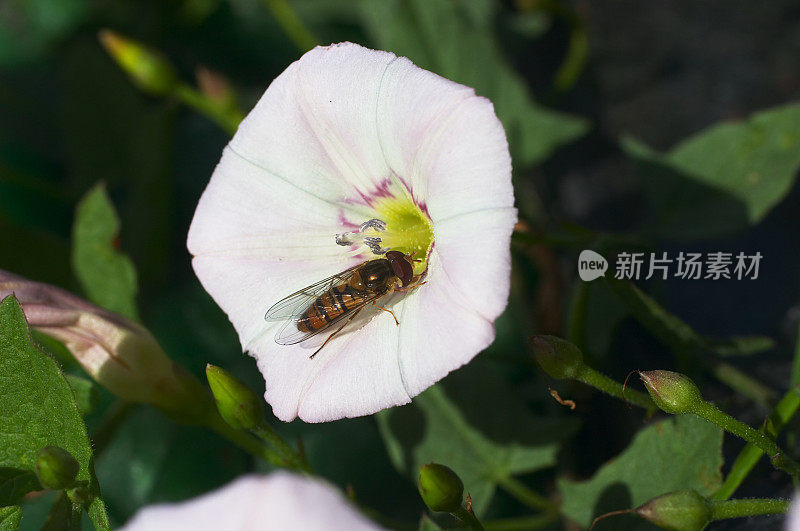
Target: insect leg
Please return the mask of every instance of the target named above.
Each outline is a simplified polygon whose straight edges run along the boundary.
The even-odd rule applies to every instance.
[[[330,335],[328,337],[323,343],[313,354],[309,356],[309,359],[313,359],[331,339],[343,329],[348,323],[352,321],[355,317],[361,310],[364,307],[362,306],[355,310],[354,312],[339,328]]]
[[[396,317],[394,313],[390,310],[379,306],[378,307],[376,303],[373,299],[372,303],[375,307],[386,312],[390,313],[394,319],[397,325],[399,326],[399,322]]]
[[[403,288],[395,288],[394,291],[408,291],[414,289],[423,285],[428,282],[427,281],[427,280],[420,283],[410,286]]]

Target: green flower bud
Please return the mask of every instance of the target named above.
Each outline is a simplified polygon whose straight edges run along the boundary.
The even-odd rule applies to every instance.
[[[420,470],[418,488],[423,501],[432,511],[453,513],[461,508],[464,486],[458,475],[451,469],[441,464],[431,463],[423,466]]]
[[[239,380],[221,368],[208,364],[206,370],[207,379],[221,416],[230,426],[236,429],[250,430],[255,428],[263,422],[262,404],[258,396]]]
[[[559,379],[574,378],[584,366],[583,356],[581,351],[573,344],[560,338],[552,336],[541,335],[531,337],[530,342],[535,360],[544,371],[553,378]]]
[[[154,95],[164,95],[170,93],[177,83],[177,77],[172,66],[164,57],[135,41],[121,36],[110,30],[102,30],[99,35],[99,39],[108,52],[136,85],[142,90]]]
[[[683,490],[662,495],[652,499],[634,510],[640,516],[661,527],[676,531],[700,531],[711,521],[712,517],[711,505],[707,499],[703,497],[694,490]]]
[[[703,401],[700,391],[691,379],[680,373],[662,370],[654,370],[656,371],[638,372],[650,395],[658,407],[667,413],[674,414],[690,413],[696,411],[698,405]]]
[[[57,446],[46,446],[38,452],[35,464],[35,471],[41,485],[47,489],[60,490],[68,488],[73,485],[77,476],[79,469],[79,464],[75,458],[67,451]]]

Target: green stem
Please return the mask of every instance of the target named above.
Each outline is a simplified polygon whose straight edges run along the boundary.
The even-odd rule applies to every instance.
[[[558,520],[559,516],[558,511],[549,511],[538,515],[525,517],[494,520],[485,522],[484,527],[486,531],[533,531],[550,526]]]
[[[456,511],[452,513],[452,514],[471,527],[474,531],[485,531],[483,526],[474,514],[462,506]]]
[[[650,413],[655,412],[658,408],[651,398],[645,394],[630,388],[625,388],[623,393],[623,385],[615,381],[603,374],[587,365],[583,365],[581,369],[575,378],[579,381],[617,398],[645,409]]]
[[[288,468],[300,470],[307,473],[311,473],[311,467],[304,458],[297,452],[266,423],[265,422],[253,429],[252,433],[257,437],[275,449],[283,460]]]
[[[764,453],[758,446],[749,442],[735,460],[722,486],[713,494],[713,499],[720,500],[728,499],[737,489]],[[773,437],[777,437],[790,420],[800,408],[800,390],[796,387],[788,392],[781,400],[760,431],[768,433]]]
[[[773,514],[782,514],[788,511],[790,504],[790,500],[780,499],[737,499],[739,500],[716,501],[712,503],[712,520],[716,520]]]
[[[510,476],[496,478],[496,480],[500,487],[504,489],[509,494],[522,503],[532,508],[547,511],[551,511],[556,509],[555,503],[551,500],[537,493],[529,488],[517,479]]]
[[[237,430],[228,425],[219,415],[215,409],[206,421],[206,426],[249,453],[263,459],[274,466],[282,468],[294,468],[289,466],[283,457],[262,442],[245,431]]]
[[[224,106],[209,98],[192,87],[184,83],[179,83],[173,90],[172,95],[186,105],[209,118],[231,135],[235,133],[240,122],[245,118],[239,111],[228,106]]]
[[[588,290],[589,283],[585,282],[578,282],[574,289],[568,321],[567,339],[581,350],[585,349],[587,306]]]
[[[304,52],[318,45],[318,41],[310,31],[305,26],[290,5],[287,0],[263,0],[279,24],[287,35],[300,50]]]
[[[769,456],[773,465],[787,472],[796,477],[800,477],[800,466],[795,462],[776,444],[774,440],[761,431],[755,429],[748,425],[741,422],[725,413],[709,402],[699,401],[693,412],[700,417],[714,424],[756,446]]]

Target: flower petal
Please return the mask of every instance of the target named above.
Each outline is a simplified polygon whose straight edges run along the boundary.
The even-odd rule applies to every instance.
[[[184,529],[216,531],[222,529],[233,531],[255,530],[277,530],[318,531],[340,529],[359,531],[372,531],[382,529],[355,510],[339,492],[325,482],[281,471],[277,471],[265,476],[251,475],[242,477],[215,491],[182,503],[154,505],[140,510],[124,527],[124,531],[171,531]]]
[[[331,255],[342,256],[342,248],[335,244],[334,234],[341,230],[339,217],[340,207],[331,201],[321,199],[279,178],[243,159],[233,151],[227,148],[200,200],[190,228],[187,242],[189,250],[194,256],[219,255],[226,252],[249,255],[248,250],[266,248],[274,261],[315,255],[327,249]]]
[[[511,261],[510,252],[510,239],[517,219],[516,208],[495,208],[454,217],[435,225],[436,249],[454,296],[466,306],[473,309],[489,321],[494,321],[506,307],[510,286]]]
[[[354,198],[377,189],[390,173],[381,152],[377,132],[376,113],[377,97],[386,67],[396,58],[394,54],[369,50],[350,42],[326,47],[318,47],[307,53],[275,79],[254,109],[242,123],[230,145],[231,149],[253,164],[318,197],[339,199]]]
[[[406,58],[397,58],[387,69],[380,94],[378,117],[382,149],[393,171],[410,186],[415,197],[423,200],[434,223],[461,214],[479,210],[513,206],[513,191],[511,183],[511,164],[505,132],[489,100],[476,96],[473,89],[453,82],[417,67]]]
[[[390,315],[368,305],[361,317],[351,323],[322,349],[312,360],[308,358],[335,329],[323,332],[313,340],[290,346],[277,345],[271,337],[263,337],[254,344],[252,350],[258,361],[258,365],[267,382],[265,398],[272,406],[274,415],[287,422],[299,416],[305,422],[321,422],[370,414],[390,406],[408,403],[411,398],[406,391],[398,365],[398,339],[399,329]],[[405,300],[391,307],[399,315]]]

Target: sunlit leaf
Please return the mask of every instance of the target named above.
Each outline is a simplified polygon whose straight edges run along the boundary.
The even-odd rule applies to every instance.
[[[561,510],[564,515],[584,526],[588,526],[594,517],[615,510],[633,508],[658,495],[681,489],[694,489],[704,495],[711,494],[721,483],[720,468],[723,462],[721,448],[723,433],[721,429],[693,415],[682,415],[659,421],[641,430],[627,449],[601,467],[591,479],[585,481],[559,480],[558,487],[563,499]]]
[[[109,525],[97,482],[93,472],[92,450],[81,415],[78,411],[72,391],[54,360],[35,347],[31,342],[28,328],[22,311],[17,301],[12,295],[0,302],[0,467],[33,472],[37,452],[46,445],[60,446],[74,456],[81,466],[76,479],[88,481],[94,498],[88,509],[91,518],[98,529],[108,529]]]
[[[19,527],[20,522],[22,515],[22,511],[20,507],[16,506],[9,506],[5,507],[0,507],[0,531],[16,531]]]
[[[789,192],[800,166],[800,104],[793,104],[761,112],[742,122],[715,125],[682,142],[666,154],[660,154],[630,138],[623,140],[623,148],[634,161],[643,181],[644,189],[652,210],[651,230],[659,235],[672,238],[704,238],[728,233],[757,223]]]

